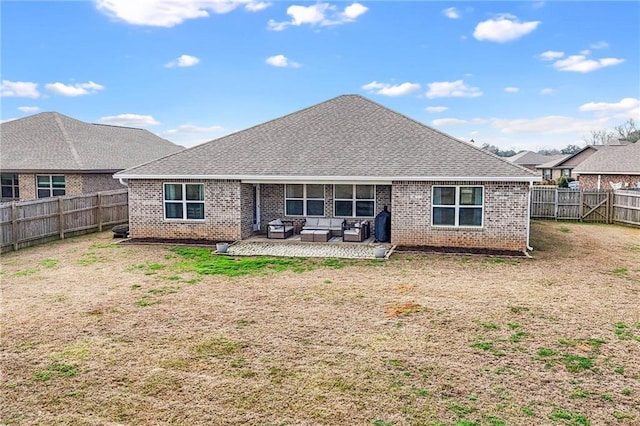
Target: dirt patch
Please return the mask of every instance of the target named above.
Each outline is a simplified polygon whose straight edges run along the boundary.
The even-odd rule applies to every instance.
[[[640,421],[640,309],[640,231],[627,227],[534,221],[532,228],[533,259],[397,251],[388,261],[303,262],[287,268],[266,268],[245,276],[203,275],[169,246],[117,244],[110,232],[77,237],[1,256],[0,424],[51,424],[263,424],[354,425],[479,424],[635,425]]]

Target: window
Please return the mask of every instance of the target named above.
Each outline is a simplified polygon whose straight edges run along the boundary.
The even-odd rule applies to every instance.
[[[561,172],[562,176],[569,177],[571,176],[571,169],[562,169]]]
[[[334,186],[334,215],[338,217],[373,217],[375,209],[375,185],[351,185],[339,184]]]
[[[548,180],[550,180],[552,177],[552,170],[550,169],[543,169],[543,179]]]
[[[450,226],[481,227],[483,223],[483,187],[477,186],[434,186],[432,201],[433,206],[432,223],[435,226]]]
[[[164,205],[165,219],[200,220],[204,220],[204,184],[175,183],[164,183]]]
[[[285,184],[285,216],[324,216],[324,184]]]
[[[19,199],[19,191],[18,174],[4,174],[4,173],[0,175],[1,187],[1,195],[2,199]]]
[[[64,196],[66,192],[65,187],[65,175],[36,175],[37,190],[37,194],[38,198],[43,198],[59,196]]]

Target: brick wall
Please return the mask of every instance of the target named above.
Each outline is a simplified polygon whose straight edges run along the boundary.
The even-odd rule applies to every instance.
[[[578,179],[581,189],[594,189],[611,190],[612,188],[610,182],[616,183],[621,182],[623,183],[623,187],[628,186],[636,189],[640,183],[640,175],[601,175],[600,184],[600,188],[598,188],[598,175],[589,175],[581,174]]]
[[[65,195],[76,195],[116,189],[123,189],[124,187],[117,180],[113,178],[111,173],[105,174],[72,174],[68,173],[63,175],[65,176]],[[18,175],[20,195],[20,200],[32,200],[37,199],[37,189],[36,176],[41,174],[27,174],[23,173]],[[43,173],[40,175],[57,175],[57,173]]]
[[[241,214],[240,222],[241,226],[241,238],[247,238],[253,234],[253,221],[255,209],[254,202],[254,188],[252,184],[240,184],[241,200],[241,204],[240,208]]]
[[[392,193],[393,211],[391,217],[392,224],[391,239],[393,244],[412,246],[440,246],[522,251],[526,249],[528,217],[528,183],[484,183],[484,223],[482,228],[460,228],[450,227],[444,228],[431,226],[431,194],[433,185],[478,185],[477,183],[461,182],[394,182]]]
[[[157,180],[142,180],[132,179],[128,181],[129,191],[129,213],[130,235],[133,238],[192,239],[202,239],[216,241],[232,241],[242,238],[243,230],[241,210],[243,189],[239,181],[229,181],[170,180],[173,183],[191,182],[196,183],[204,183],[205,217],[203,221],[191,221],[169,220],[164,219],[163,200],[163,183],[169,181]]]

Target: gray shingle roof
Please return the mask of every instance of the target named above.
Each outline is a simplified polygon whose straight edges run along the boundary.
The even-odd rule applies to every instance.
[[[505,158],[515,164],[524,165],[538,165],[549,162],[555,160],[559,161],[565,156],[561,155],[545,155],[530,151],[523,151],[513,156]]]
[[[282,180],[286,178],[315,179],[359,178],[363,179],[390,178],[402,180],[443,177],[494,178],[524,180],[539,180],[536,174],[467,143],[454,138],[358,95],[343,95],[282,117],[189,149],[171,156],[120,172],[117,176],[129,178],[162,177],[234,178],[245,179],[256,178]]]
[[[640,143],[636,142],[628,145],[610,145],[600,146],[597,151],[573,169],[576,174],[640,174]]]
[[[113,171],[120,170],[150,161],[185,149],[144,129],[86,123],[55,112],[45,112],[27,117],[2,123],[0,129],[0,168],[4,171],[98,171]]]

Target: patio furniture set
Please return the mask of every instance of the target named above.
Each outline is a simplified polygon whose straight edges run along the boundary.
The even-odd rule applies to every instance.
[[[333,218],[307,218],[304,223],[300,232],[300,240],[304,242],[327,242],[333,237],[342,237],[343,241],[348,242],[362,242],[370,237],[370,225],[368,221],[358,221],[354,223],[349,223],[345,219]],[[294,221],[288,220],[277,219],[268,223],[267,232],[267,238],[272,239],[285,239],[294,235],[295,231]]]

